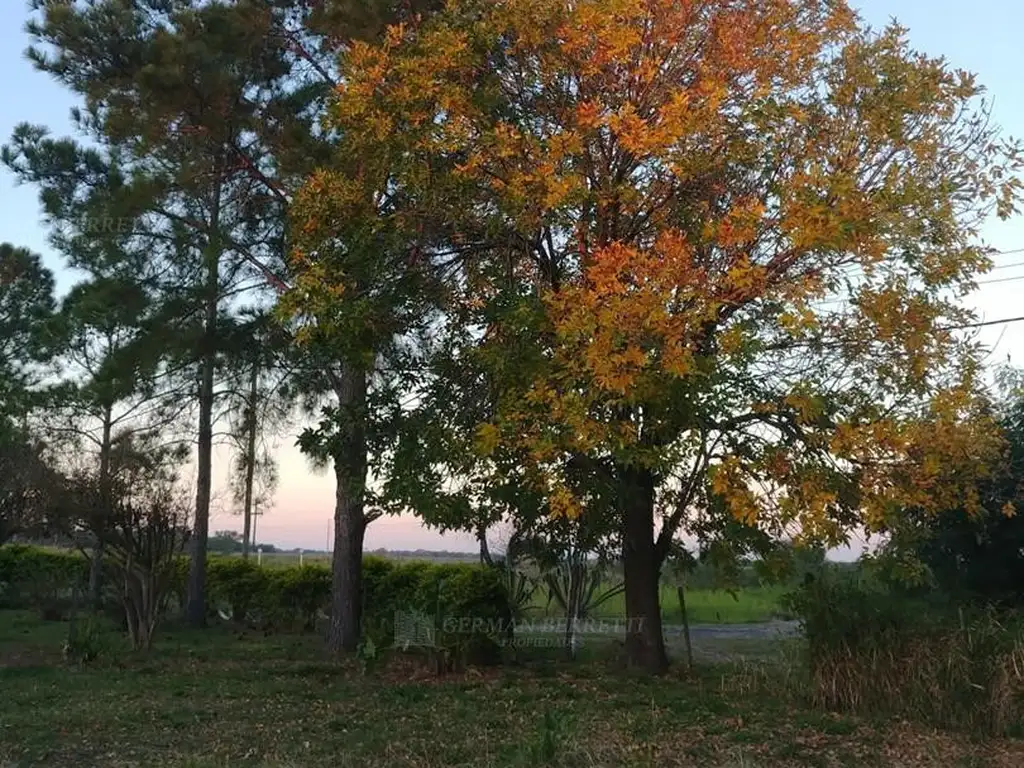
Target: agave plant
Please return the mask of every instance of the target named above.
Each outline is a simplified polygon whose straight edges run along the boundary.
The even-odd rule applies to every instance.
[[[545,573],[544,580],[548,593],[548,606],[555,603],[563,613],[566,619],[565,640],[571,658],[575,658],[579,643],[577,631],[579,621],[592,617],[598,608],[624,591],[624,586],[621,582],[606,586],[606,573],[601,564],[590,561],[585,552],[574,553],[572,559],[561,563]]]
[[[503,560],[501,564],[511,621],[508,631],[508,639],[512,637],[515,625],[526,617],[530,611],[536,608],[533,599],[539,587],[539,581],[524,570],[530,558],[530,544],[517,532],[509,540]]]

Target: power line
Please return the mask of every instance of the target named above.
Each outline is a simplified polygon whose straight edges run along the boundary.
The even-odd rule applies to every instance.
[[[1013,282],[1021,280],[1024,280],[1024,275],[1012,277],[995,279],[977,281],[975,285],[987,285]]]
[[[1024,262],[1015,262],[1015,263],[996,265],[991,268],[992,271],[996,270],[1013,268],[1020,267],[1024,266]]]
[[[998,320],[986,321],[951,326],[947,326],[937,329],[942,331],[961,330],[979,328],[1011,323],[1024,322],[1024,316],[1008,318]]]

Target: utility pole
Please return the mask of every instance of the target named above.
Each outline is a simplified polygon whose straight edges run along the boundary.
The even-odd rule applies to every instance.
[[[263,513],[258,510],[258,503],[253,499],[252,516],[251,546],[255,546],[257,542],[257,535],[256,530],[258,517]]]

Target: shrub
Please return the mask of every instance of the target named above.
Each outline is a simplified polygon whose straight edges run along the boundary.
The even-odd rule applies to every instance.
[[[240,623],[248,620],[252,611],[261,605],[270,586],[269,573],[251,561],[229,557],[213,557],[208,559],[207,570],[207,581],[210,599],[209,604],[212,611],[223,607],[227,608],[231,619]],[[187,593],[187,570],[183,584]]]
[[[76,591],[81,589],[88,581],[88,561],[77,553],[54,551],[23,545],[7,545],[0,548],[0,607],[8,608],[37,609],[45,620],[60,619],[70,605]]]
[[[418,614],[433,627],[432,650],[439,672],[468,663],[492,663],[500,657],[499,640],[504,637],[511,620],[508,597],[501,569],[470,565],[433,564],[425,562],[394,563],[368,557],[364,562],[364,633],[373,640],[377,648],[390,647],[395,641],[395,616],[398,611]]]
[[[327,568],[311,565],[278,570],[274,572],[271,582],[272,598],[277,607],[278,613],[291,628],[298,624],[303,631],[314,631],[319,613],[328,607],[331,594],[331,573]]]
[[[512,625],[507,586],[502,568],[417,562],[398,563],[367,556],[363,571],[364,635],[378,651],[393,646],[397,611],[415,612],[428,619],[434,629],[433,644],[447,666],[495,661],[499,655],[499,643]],[[322,565],[269,569],[236,557],[210,557],[207,573],[211,612],[226,608],[230,619],[266,630],[313,631],[320,612],[329,612],[332,572]],[[21,599],[24,590],[45,590],[57,594],[88,582],[88,562],[75,553],[56,553],[30,547],[0,547],[0,582],[15,586],[2,592],[4,600]],[[168,563],[166,590],[183,606],[187,590],[188,559],[180,555]],[[124,621],[124,606],[118,601],[118,618]]]
[[[989,609],[952,610],[940,602],[913,599],[877,586],[847,580],[821,579],[810,582],[787,599],[788,606],[800,619],[806,636],[811,696],[816,704],[828,709],[857,712],[886,712],[923,720],[942,726],[1000,735],[1016,733],[1024,729],[1024,648],[1021,616]]]
[[[77,621],[73,620],[69,626],[68,637],[63,646],[63,657],[66,662],[78,664],[88,664],[98,659],[105,649],[103,633],[98,621],[95,617],[88,617]]]

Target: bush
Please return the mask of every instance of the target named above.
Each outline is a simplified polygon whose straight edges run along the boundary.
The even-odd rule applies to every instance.
[[[322,566],[302,566],[273,571],[270,588],[271,603],[276,609],[277,614],[286,625],[293,628],[297,625],[304,631],[314,631],[318,614],[328,609],[331,593],[331,572]]]
[[[492,662],[499,657],[499,641],[505,638],[511,619],[507,589],[502,569],[460,564],[434,564],[427,562],[394,562],[366,556],[363,567],[364,634],[378,650],[393,646],[395,639],[395,617],[397,612],[417,613],[433,627],[433,647],[452,664]],[[237,557],[213,557],[208,560],[207,581],[211,615],[224,610],[231,620],[270,631],[313,631],[320,613],[330,613],[331,575],[329,568],[319,565],[268,569]],[[0,548],[0,584],[8,584],[1,597],[7,603],[24,599],[31,593],[62,594],[88,582],[88,562],[76,553],[51,552],[37,548],[9,546]],[[181,556],[174,563],[169,590],[183,606],[187,590],[188,558]],[[123,608],[116,606],[120,620],[124,619]]]
[[[501,569],[470,565],[434,564],[423,562],[394,563],[368,557],[364,562],[364,631],[377,647],[391,647],[395,642],[395,617],[398,612],[417,615],[433,628],[432,645],[425,646],[433,652],[440,671],[463,665],[494,663],[500,658],[499,640],[504,639],[511,620],[508,597]]]
[[[999,735],[1014,734],[1024,730],[1024,645],[1021,641],[1022,616],[990,609],[952,610],[944,603],[911,598],[869,583],[831,578],[811,581],[787,598],[787,604],[801,622],[806,637],[811,695],[816,704],[831,710],[872,713],[883,712],[919,719],[941,726]]]
[[[241,623],[247,621],[252,611],[258,607],[263,607],[265,596],[270,587],[269,573],[250,561],[237,558],[210,557],[207,565],[208,603],[212,612],[226,607],[232,620]],[[182,580],[185,595],[187,595],[187,559],[183,558],[185,565],[185,574],[177,575],[175,581]]]
[[[0,608],[37,609],[45,620],[61,619],[70,606],[76,592],[82,589],[88,582],[88,561],[78,553],[54,551],[23,545],[7,545],[0,548]]]
[[[81,620],[70,622],[68,637],[63,646],[63,657],[66,662],[83,665],[97,660],[105,650],[104,636],[98,621],[95,617],[87,617]]]

